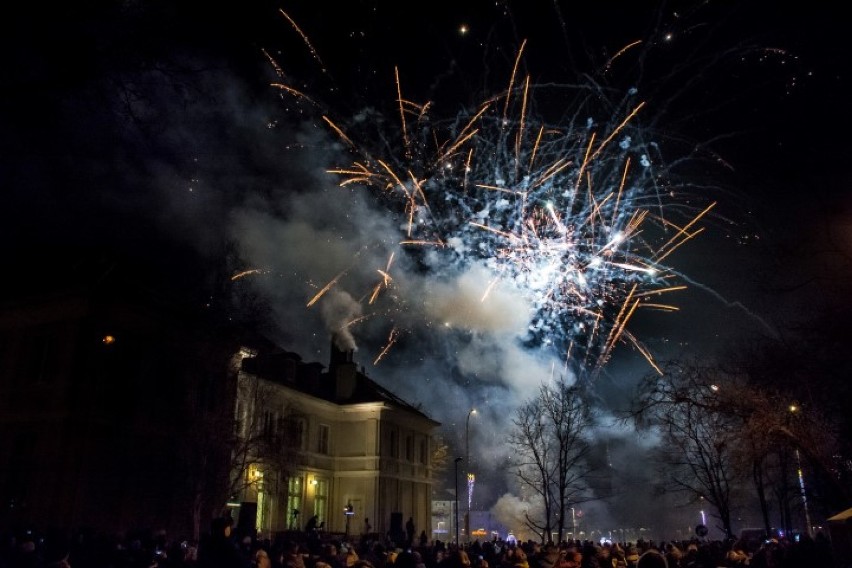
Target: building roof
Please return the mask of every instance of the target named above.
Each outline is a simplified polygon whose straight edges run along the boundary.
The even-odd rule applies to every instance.
[[[332,345],[331,360],[327,372],[325,366],[318,362],[304,362],[300,355],[279,348],[271,351],[257,351],[255,355],[243,360],[242,368],[246,372],[317,398],[340,405],[371,403],[385,403],[397,408],[420,416],[438,424],[419,408],[367,376],[363,368],[359,369],[352,359],[352,351],[343,351]]]

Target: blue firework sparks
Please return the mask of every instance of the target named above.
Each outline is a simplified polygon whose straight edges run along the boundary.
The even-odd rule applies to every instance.
[[[490,281],[482,283],[482,302],[495,286],[510,287],[532,307],[526,329],[518,329],[518,338],[528,347],[552,350],[579,372],[601,369],[619,343],[634,347],[656,368],[652,355],[627,326],[638,309],[677,310],[674,305],[659,301],[664,294],[685,288],[676,270],[667,264],[668,255],[702,231],[699,222],[715,205],[709,202],[698,208],[688,203],[661,154],[660,147],[642,125],[645,104],[633,88],[613,99],[595,84],[575,86],[536,85],[517,76],[523,45],[505,91],[450,119],[432,116],[431,105],[408,100],[397,70],[397,113],[392,119],[370,110],[340,121],[324,115],[324,123],[347,145],[353,161],[328,170],[345,186],[359,186],[371,191],[400,228],[399,245],[404,254],[429,256],[422,266],[436,275],[462,272],[474,265],[487,269]],[[370,296],[370,303],[392,284],[391,259]],[[559,100],[563,110],[555,120],[539,99]],[[284,84],[276,84],[285,93],[316,105],[312,99]],[[395,326],[376,364],[400,335]],[[321,289],[308,305],[317,301],[335,282]]]

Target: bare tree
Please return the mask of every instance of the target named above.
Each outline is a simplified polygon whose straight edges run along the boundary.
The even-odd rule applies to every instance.
[[[734,494],[741,485],[741,474],[735,463],[735,449],[739,446],[741,421],[734,415],[725,411],[719,397],[728,391],[720,384],[723,379],[716,369],[695,363],[671,362],[665,366],[662,375],[649,374],[642,381],[633,416],[638,426],[657,430],[662,438],[660,452],[664,466],[662,472],[669,489],[682,492],[692,501],[703,499],[713,507],[726,535],[732,536],[732,509],[734,502]]]
[[[192,435],[185,437],[181,463],[191,499],[193,538],[199,538],[204,518],[223,514],[228,501],[258,488],[262,482],[264,493],[272,495],[277,491],[278,481],[291,475],[296,455],[301,449],[301,422],[280,390],[271,381],[240,373],[240,363],[245,354],[236,353],[227,364],[221,364],[222,371],[204,374],[197,390],[189,393],[185,407],[185,419],[191,428]],[[269,473],[263,477],[250,475],[252,468]]]
[[[734,349],[729,371],[743,376],[750,392],[739,397],[737,409],[764,450],[763,456],[772,455],[773,462],[783,458],[782,452],[795,454],[787,459],[805,467],[809,479],[809,496],[829,512],[845,507],[852,501],[849,480],[852,476],[852,462],[847,434],[850,430],[848,407],[849,393],[845,361],[836,345],[827,350],[821,342],[823,336],[813,332],[799,341],[762,341]],[[814,388],[817,383],[824,383],[823,388]]]
[[[193,538],[197,540],[201,535],[202,522],[222,513],[230,493],[228,489],[233,445],[235,441],[234,404],[237,367],[235,359],[227,359],[235,350],[234,346],[203,338],[198,344],[187,350],[191,355],[190,371],[195,377],[189,384],[193,386],[185,391],[182,418],[187,433],[180,438],[182,447],[179,461],[176,465],[182,472],[188,495]]]
[[[734,401],[729,405],[742,420],[743,462],[751,465],[753,477],[760,501],[766,529],[771,531],[769,492],[774,495],[782,527],[789,531],[796,526],[791,513],[792,507],[799,505],[807,523],[811,525],[808,503],[813,493],[805,488],[805,467],[811,480],[820,479],[831,488],[834,495],[849,492],[842,483],[835,466],[839,447],[837,425],[812,408],[803,406],[791,400],[791,394],[759,385],[750,385],[737,391]]]
[[[252,375],[239,374],[237,404],[235,408],[235,435],[231,447],[230,473],[228,490],[230,495],[245,495],[247,491],[254,492],[261,491],[271,497],[286,492],[287,482],[295,472],[294,464],[302,463],[300,456],[303,451],[306,417],[296,410],[296,406],[288,396],[286,390],[272,381]]]
[[[798,526],[792,513],[801,513],[807,526],[811,525],[809,506],[813,490],[806,488],[805,478],[823,480],[823,486],[830,486],[832,494],[843,494],[844,489],[837,466],[838,426],[814,408],[802,406],[793,400],[795,394],[785,385],[777,386],[766,377],[770,369],[779,370],[758,353],[722,367],[714,363],[677,361],[667,363],[663,375],[648,375],[641,384],[632,415],[638,426],[657,429],[663,437],[662,454],[668,487],[685,492],[692,500],[703,499],[713,506],[724,530],[731,535],[731,512],[746,499],[744,483],[750,478],[759,502],[765,530],[770,533],[774,524],[772,510],[776,510],[780,525],[788,531]]]
[[[517,409],[509,442],[515,451],[514,465],[519,483],[541,501],[541,509],[525,512],[525,525],[540,535],[542,542],[550,541],[555,528],[560,542],[564,536],[566,514],[573,504],[585,500],[586,476],[591,472],[587,459],[591,447],[584,436],[592,425],[592,417],[579,386],[569,384],[565,378],[560,378],[554,384],[542,383],[537,395],[527,401]]]

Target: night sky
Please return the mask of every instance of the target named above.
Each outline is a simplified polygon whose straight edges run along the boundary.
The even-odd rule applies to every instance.
[[[521,72],[537,84],[605,86],[607,93],[636,88],[647,106],[640,118],[673,159],[694,150],[677,175],[718,203],[703,232],[669,259],[689,288],[674,299],[678,312],[636,316],[630,329],[657,358],[712,353],[740,336],[780,334],[826,306],[845,306],[850,266],[849,195],[849,52],[839,8],[806,11],[762,0],[744,3],[560,2],[459,2],[443,5],[382,1],[245,3],[104,2],[85,7],[69,4],[23,6],[2,22],[3,72],[0,174],[4,198],[0,213],[7,296],[26,288],[90,276],[100,258],[121,259],[143,278],[180,289],[200,304],[223,304],[233,295],[255,294],[267,306],[276,339],[308,360],[327,361],[330,327],[340,320],[366,314],[359,286],[386,261],[386,237],[396,229],[366,191],[340,187],[326,169],[352,163],[320,116],[343,123],[369,107],[394,124],[397,68],[405,99],[431,102],[434,115],[451,117],[506,88],[519,46],[526,40]],[[473,421],[472,436],[482,460],[502,457],[507,413],[551,373],[553,355],[521,348],[508,328],[516,320],[508,305],[468,314],[477,324],[471,334],[442,334],[435,309],[425,309],[405,293],[448,297],[471,283],[430,282],[400,260],[401,281],[394,323],[406,332],[378,365],[372,363],[388,339],[387,319],[377,317],[350,329],[357,359],[371,376],[445,423],[448,442],[457,446],[469,407],[489,408]],[[619,398],[651,367],[628,345],[620,346],[599,381],[603,399]],[[504,480],[483,476],[480,507],[489,507],[503,491]],[[336,291],[310,310],[305,306],[318,289],[346,270]],[[540,112],[563,116],[571,102],[556,95],[540,101]],[[314,105],[269,86],[278,81],[312,99]],[[260,272],[232,282],[228,277],[251,268]],[[466,299],[456,297],[441,309],[456,310]]]

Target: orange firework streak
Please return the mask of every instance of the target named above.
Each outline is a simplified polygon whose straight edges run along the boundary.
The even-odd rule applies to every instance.
[[[306,307],[311,307],[315,303],[330,289],[338,282],[340,278],[348,272],[348,270],[344,270],[336,276],[329,282],[307,303]]]

